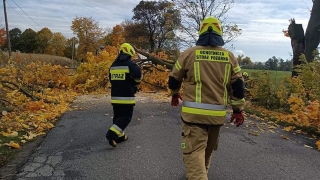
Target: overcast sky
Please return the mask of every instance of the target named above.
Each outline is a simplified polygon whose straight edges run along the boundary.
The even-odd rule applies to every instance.
[[[288,27],[290,18],[295,18],[297,23],[302,24],[305,31],[310,15],[310,10],[312,7],[312,0],[235,0],[235,4],[228,14],[228,21],[237,23],[243,31],[242,35],[233,43],[235,47],[234,54],[237,55],[241,53],[245,56],[249,56],[254,61],[266,61],[273,56],[279,57],[285,59],[291,59],[290,55],[292,51],[289,38],[283,36],[282,30]],[[111,28],[127,19],[131,19],[133,14],[132,10],[141,0],[6,0],[7,4],[7,12],[9,24],[9,29],[18,28],[23,31],[28,28],[38,31],[47,26],[53,32],[60,32],[69,39],[73,34],[70,28],[72,21],[76,16],[81,17],[91,17],[98,22],[101,28]],[[1,27],[5,27],[5,22],[4,13],[0,13]],[[0,7],[3,9],[2,1]]]

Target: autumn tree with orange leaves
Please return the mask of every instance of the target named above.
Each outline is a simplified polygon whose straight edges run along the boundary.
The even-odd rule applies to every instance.
[[[111,38],[112,46],[119,47],[120,47],[121,44],[125,42],[125,37],[124,39],[125,33],[124,28],[120,25],[115,25],[117,26],[113,27],[113,30],[111,34]]]
[[[101,27],[100,29],[98,22],[91,18],[85,17],[77,17],[73,19],[71,29],[77,36],[79,40],[79,44],[77,50],[77,57],[81,60],[85,61],[88,52],[92,52],[95,53],[99,48],[101,44],[101,39],[103,39],[105,32]]]
[[[6,43],[6,32],[4,28],[1,28],[0,31],[0,45],[1,47],[5,45]]]

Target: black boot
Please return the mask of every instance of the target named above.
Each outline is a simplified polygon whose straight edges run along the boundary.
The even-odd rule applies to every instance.
[[[118,137],[116,133],[114,131],[108,130],[107,134],[106,135],[107,140],[108,138],[109,143],[112,147],[116,147],[118,139]]]
[[[117,138],[116,143],[120,143],[127,140],[128,138],[128,136],[126,135],[122,135],[124,136],[118,137],[118,140]]]

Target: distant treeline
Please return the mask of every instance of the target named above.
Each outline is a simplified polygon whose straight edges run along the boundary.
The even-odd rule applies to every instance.
[[[239,55],[237,58],[241,68],[246,69],[253,69],[266,70],[270,70],[287,71],[291,71],[292,69],[292,60],[286,60],[286,61],[281,58],[276,58],[274,55],[271,59],[270,57],[266,62],[252,62],[250,58],[251,57],[247,57],[243,58],[243,55]]]

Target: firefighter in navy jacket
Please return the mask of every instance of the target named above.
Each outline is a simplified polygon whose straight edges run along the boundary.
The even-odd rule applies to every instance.
[[[130,59],[135,55],[135,50],[129,43],[125,43],[120,46],[119,54],[115,61],[112,64],[109,71],[109,78],[111,85],[111,103],[113,107],[113,124],[108,131],[106,135],[110,145],[114,147],[119,143],[128,139],[127,135],[125,135],[124,131],[131,121],[135,104],[135,94],[138,90],[138,85],[140,84],[142,77],[142,73],[140,67]]]

